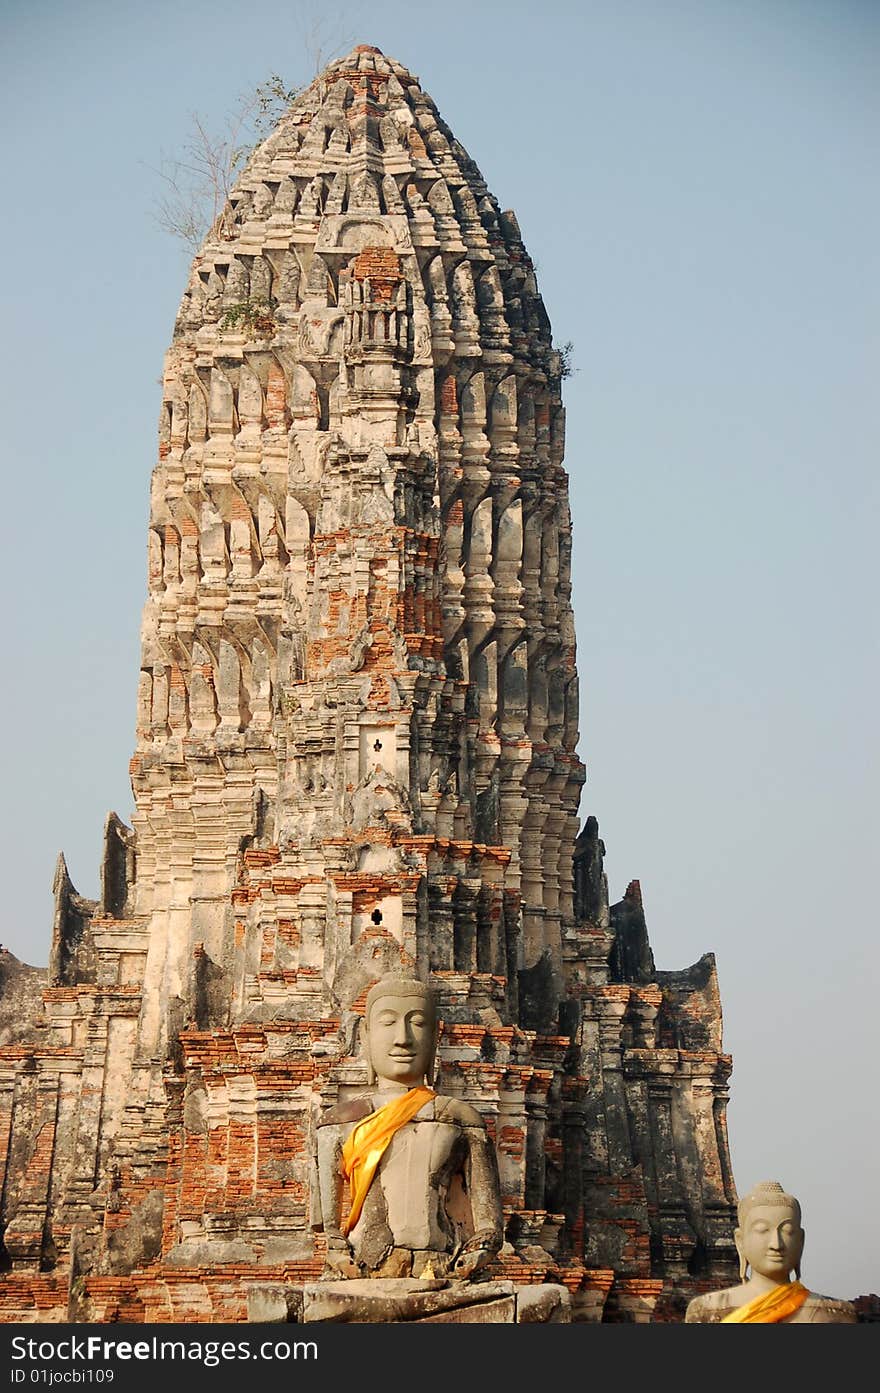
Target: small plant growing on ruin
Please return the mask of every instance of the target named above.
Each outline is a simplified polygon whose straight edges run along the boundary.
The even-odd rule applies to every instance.
[[[227,307],[220,320],[221,330],[233,330],[242,329],[259,337],[271,337],[275,331],[274,312],[278,303],[273,299],[262,299],[258,298],[234,303]]]
[[[162,184],[153,209],[157,223],[192,252],[197,251],[227,205],[229,196],[253,149],[274,128],[292,102],[333,55],[350,47],[353,40],[341,37],[338,20],[331,20],[314,5],[306,5],[299,17],[301,64],[306,81],[293,86],[277,73],[243,96],[221,126],[215,127],[196,112],[191,114],[189,130],[181,149],[175,155],[162,154],[155,172]]]
[[[565,380],[574,374],[577,370],[574,366],[573,358],[574,356],[574,346],[573,341],[569,340],[558,348],[558,352],[560,363],[560,379]]]

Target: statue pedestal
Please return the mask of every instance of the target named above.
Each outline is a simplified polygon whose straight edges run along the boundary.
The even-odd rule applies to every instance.
[[[569,1290],[560,1284],[519,1285],[510,1281],[467,1282],[442,1279],[379,1278],[319,1281],[294,1289],[278,1286],[252,1286],[248,1296],[248,1316],[250,1322],[285,1322],[293,1318],[301,1322],[396,1323],[570,1323],[571,1303]]]

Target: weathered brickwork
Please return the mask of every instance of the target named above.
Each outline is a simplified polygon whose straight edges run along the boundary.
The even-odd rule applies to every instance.
[[[654,971],[637,881],[610,907],[595,819],[577,832],[582,781],[561,386],[564,370],[514,214],[500,210],[477,169],[410,72],[366,46],[324,71],[256,150],[193,265],[165,365],[158,459],[152,487],[131,828],[107,818],[99,902],[77,896],[60,861],[49,972],[0,962],[0,1151],[5,1169],[0,1320],[242,1321],[253,1284],[311,1282],[322,1270],[322,1241],[311,1232],[311,1136],[317,1112],[365,1088],[357,1019],[370,985],[398,967],[432,982],[442,1003],[441,1088],[480,1109],[497,1150],[508,1231],[493,1274],[519,1282],[563,1281],[579,1320],[676,1320],[693,1292],[733,1278],[734,1193],[724,1124],[730,1059],[722,1053],[720,1004],[711,957],[680,974]]]

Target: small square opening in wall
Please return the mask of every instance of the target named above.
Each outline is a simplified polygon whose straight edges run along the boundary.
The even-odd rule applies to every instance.
[[[372,771],[378,767],[396,777],[397,749],[396,731],[394,726],[385,726],[369,725],[362,726],[360,731],[359,770],[358,779],[363,779]]]
[[[353,944],[363,934],[377,931],[393,936],[399,943],[403,943],[403,900],[399,894],[386,896],[364,905],[362,909],[355,910],[352,917],[352,940]]]

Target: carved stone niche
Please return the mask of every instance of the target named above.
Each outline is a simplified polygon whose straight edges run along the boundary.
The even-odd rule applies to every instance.
[[[380,246],[393,247],[400,255],[413,251],[413,245],[406,215],[362,215],[343,214],[324,216],[314,250],[325,259],[334,255],[340,258],[347,258],[369,246]]]
[[[378,928],[391,935],[402,945],[404,936],[403,911],[403,900],[400,894],[378,895],[375,900],[352,914],[352,943],[372,928]]]
[[[363,779],[369,772],[377,768],[383,769],[391,776],[396,775],[397,759],[397,744],[395,727],[384,723],[373,723],[363,722],[360,727],[359,750],[359,778]]]

